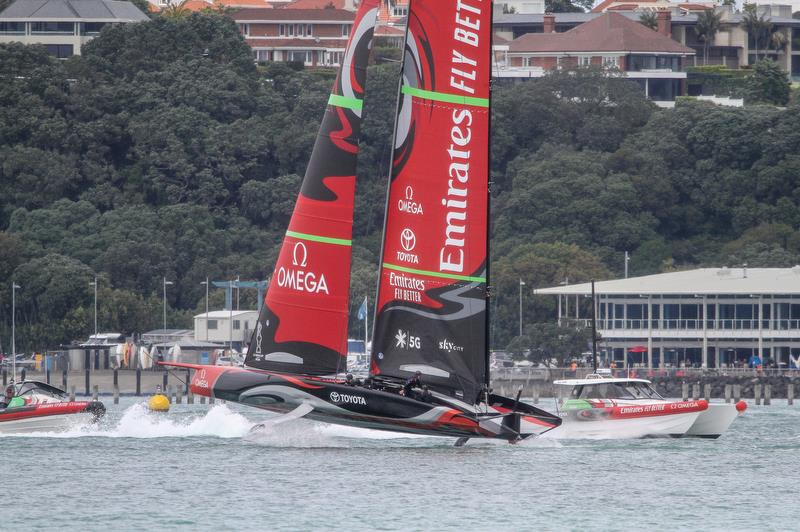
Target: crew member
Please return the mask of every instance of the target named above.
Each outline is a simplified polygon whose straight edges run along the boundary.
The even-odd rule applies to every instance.
[[[346,373],[345,385],[353,387],[357,386],[361,383],[350,373]]]
[[[416,371],[413,376],[406,380],[402,390],[402,395],[407,397],[411,397],[412,388],[422,388],[421,379],[421,371]]]
[[[15,392],[14,383],[10,383],[6,388],[4,397],[2,401],[0,401],[0,409],[5,409],[10,403],[14,396]]]

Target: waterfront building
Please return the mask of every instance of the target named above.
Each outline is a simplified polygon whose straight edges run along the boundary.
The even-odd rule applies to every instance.
[[[221,310],[219,311],[212,311],[194,316],[194,340],[228,345],[232,344],[235,349],[240,350],[249,342],[258,317],[258,310]]]
[[[147,16],[133,4],[127,1],[105,0],[16,0],[0,13],[0,43],[16,42],[44,45],[50,53],[59,58],[66,58],[80,54],[82,45],[98,35],[105,25],[149,20]]]
[[[684,68],[685,60],[694,55],[694,50],[671,39],[669,35],[670,13],[662,10],[658,14],[658,31],[654,31],[637,22],[617,13],[606,13],[562,33],[556,32],[556,16],[551,14],[543,15],[543,33],[527,33],[508,42],[498,39],[495,54],[501,50],[505,57],[496,63],[494,77],[509,78],[541,77],[549,70],[591,65],[617,68],[627,77],[640,83],[646,96],[656,101],[673,101],[675,97],[685,94],[685,82],[687,75]]]
[[[733,69],[745,68],[766,57],[773,59],[787,72],[800,79],[800,19],[792,19],[792,7],[788,5],[758,5],[758,12],[772,23],[772,31],[782,33],[786,39],[781,46],[776,47],[766,39],[759,39],[759,49],[755,48],[757,40],[742,27],[743,14],[735,11],[732,6],[719,6],[715,8],[721,16],[720,28],[709,48],[707,62],[704,57],[702,41],[698,39],[695,29],[698,19],[698,13],[707,7],[706,3],[692,4],[669,3],[670,7],[664,11],[670,14],[664,33],[679,44],[693,49],[696,54],[681,66],[720,65]],[[662,5],[662,0],[654,1],[634,0],[614,3],[602,2],[590,13],[554,13],[553,31],[563,33],[599,17],[608,12],[618,13],[633,21],[638,23],[642,12]],[[494,16],[494,31],[509,42],[530,33],[545,33],[545,14],[499,13]],[[501,68],[500,77],[504,76]]]
[[[597,326],[604,360],[619,367],[666,368],[684,367],[725,368],[746,366],[755,354],[764,365],[787,369],[800,367],[800,265],[792,268],[708,268],[605,281],[595,283]],[[590,282],[535,290],[534,294],[553,295],[558,298],[557,320],[561,324],[578,324],[589,327],[591,314]]]
[[[342,9],[242,9],[232,15],[246,41],[253,48],[254,58],[259,62],[298,62],[308,67],[340,65],[355,17],[354,11]]]

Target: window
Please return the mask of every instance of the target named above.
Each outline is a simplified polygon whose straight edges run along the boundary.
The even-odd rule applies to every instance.
[[[312,61],[312,55],[311,51],[287,51],[286,54],[286,60],[289,62],[302,62],[303,64],[310,65]]]
[[[25,34],[25,22],[0,22],[0,33],[5,34]]]
[[[216,330],[218,327],[218,321],[214,319],[207,319],[207,328],[210,329]]]
[[[603,60],[603,66],[609,68],[618,68],[618,57],[614,56],[612,57],[604,57]]]
[[[343,24],[342,27],[342,36],[345,37],[349,37],[350,33],[350,25],[348,24]]]
[[[239,24],[239,28],[241,33],[245,36],[249,36],[250,34],[250,28],[249,24]]]
[[[395,17],[404,17],[408,15],[408,7],[406,6],[394,6],[392,10],[392,15]]]
[[[81,35],[98,35],[106,23],[98,22],[88,22],[84,23],[81,23],[80,27],[81,31]]]
[[[31,34],[47,34],[70,35],[74,35],[74,23],[70,22],[31,22]]]
[[[580,57],[579,58],[579,65],[582,66],[590,66],[591,64],[591,56],[582,56]]]
[[[73,45],[69,44],[48,44],[46,46],[48,53],[49,53],[57,58],[62,59],[68,58],[73,56]]]
[[[240,320],[233,320],[233,329],[235,330],[239,330],[241,326]]]

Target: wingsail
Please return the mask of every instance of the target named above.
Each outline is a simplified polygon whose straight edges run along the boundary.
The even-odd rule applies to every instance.
[[[364,0],[359,8],[341,66],[312,153],[299,195],[246,356],[246,365],[253,368],[314,375],[330,374],[346,369],[348,311],[356,164],[360,134],[366,73],[379,0]]]
[[[372,375],[406,378],[416,371],[423,373],[423,381],[435,388],[472,402],[487,383],[487,316],[489,115],[491,48],[491,3],[478,0],[411,0],[403,62],[401,94],[397,112],[392,174],[388,198],[371,366]]]

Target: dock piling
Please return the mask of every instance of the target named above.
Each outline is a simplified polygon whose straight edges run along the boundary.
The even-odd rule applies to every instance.
[[[46,379],[46,383],[49,384],[51,383],[51,374],[50,369],[46,369],[45,373]]]
[[[705,384],[704,385],[704,399],[708,402],[710,401],[711,395],[711,384],[707,383]]]
[[[99,385],[95,384],[93,388],[93,392],[92,397],[93,401],[97,401],[99,396]]]
[[[755,405],[757,406],[761,405],[761,394],[762,388],[761,384],[755,384],[754,387],[754,393]]]
[[[163,383],[162,388],[165,392],[167,391],[168,383],[168,372],[165,370],[163,374]]]
[[[763,404],[766,405],[770,405],[771,403],[771,384],[766,384],[764,388],[764,399]]]
[[[210,396],[208,400],[209,405],[210,404],[214,404],[215,402],[215,398],[212,396]]]
[[[138,396],[136,397],[141,396],[141,368],[137,368],[136,371],[136,391],[135,395]]]
[[[794,384],[792,383],[788,383],[787,386],[787,402],[789,406],[792,406],[794,401]]]
[[[741,385],[739,384],[734,384],[733,387],[733,401],[734,403],[738,403],[741,399]]]
[[[206,403],[206,397],[201,395],[200,398],[200,404],[203,405]]]
[[[118,383],[117,385],[116,383],[113,388],[113,403],[118,405],[119,401],[119,393],[120,395]]]
[[[535,385],[533,387],[533,403],[535,404],[539,404],[540,396],[540,394],[539,387]]]
[[[689,384],[686,382],[682,382],[682,400],[686,402],[689,398]]]
[[[86,369],[85,372],[85,396],[89,397],[90,393],[90,369]]]
[[[66,391],[68,386],[68,373],[66,369],[62,371],[62,389]]]
[[[70,401],[74,402],[75,400],[75,393],[76,386],[73,384],[71,387],[70,392],[70,396],[69,394]]]
[[[23,368],[21,370],[21,381],[23,381],[23,383],[26,379],[26,370],[27,369]]]
[[[729,403],[731,402],[732,392],[732,386],[729,384],[725,384],[724,390],[725,402],[725,403]]]
[[[188,389],[187,396],[187,404],[194,404],[194,396],[191,390],[192,389]]]
[[[175,400],[176,404],[182,404],[183,388],[181,385],[175,385]]]
[[[699,400],[700,398],[700,387],[699,383],[694,383],[692,387],[692,399],[695,400]]]
[[[7,370],[3,369],[2,371],[3,387],[5,388],[7,385]]]

